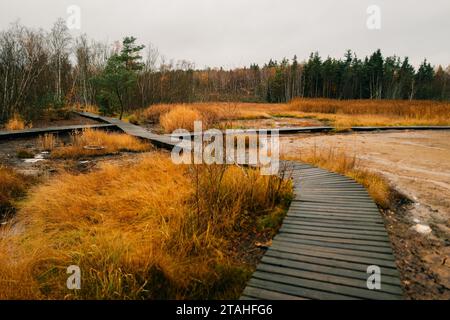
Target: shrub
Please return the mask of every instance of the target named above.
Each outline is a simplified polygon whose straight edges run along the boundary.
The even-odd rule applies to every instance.
[[[22,119],[20,115],[16,113],[11,119],[9,119],[5,126],[6,130],[10,130],[14,131],[15,130],[22,130],[28,127],[29,128],[31,128],[31,124],[30,122],[27,126],[24,120]]]
[[[98,105],[76,103],[78,104],[74,104],[72,108],[77,111],[82,112],[87,112],[91,113],[98,114],[100,113]]]

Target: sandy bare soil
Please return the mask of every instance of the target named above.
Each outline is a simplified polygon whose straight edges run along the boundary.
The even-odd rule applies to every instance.
[[[378,172],[387,178],[393,187],[411,201],[396,205],[396,210],[384,212],[386,223],[397,259],[397,263],[402,275],[405,292],[409,298],[427,299],[434,298],[450,299],[450,132],[438,131],[395,132],[300,136],[281,137],[281,153],[288,155],[294,155],[309,147],[343,149],[350,156],[356,155],[360,166]]]

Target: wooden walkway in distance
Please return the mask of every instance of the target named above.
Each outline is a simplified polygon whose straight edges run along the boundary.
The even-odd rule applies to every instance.
[[[227,129],[225,134],[256,134],[262,130],[266,130],[267,134],[271,134],[271,132],[276,131],[280,135],[288,135],[310,133],[323,133],[332,132],[337,129],[333,127],[327,126],[310,126],[308,127],[285,127],[275,128],[243,129]],[[450,130],[450,126],[381,126],[373,127],[375,126],[368,126],[366,127],[352,127],[348,129],[352,132],[374,132],[397,131],[419,131],[442,130]],[[181,134],[177,134],[176,137],[193,137],[199,133],[192,133]],[[166,135],[170,137],[170,134]]]
[[[92,129],[102,129],[106,130],[111,129],[117,129],[116,125],[104,123],[106,124],[81,125],[76,125],[60,126],[41,128],[34,128],[21,130],[9,131],[0,131],[0,140],[23,138],[27,137],[38,136],[47,133],[64,133],[79,130],[91,128]]]
[[[286,161],[292,171],[295,195],[278,235],[274,238],[271,246],[266,252],[243,292],[241,299],[334,299],[402,299],[402,292],[399,277],[389,239],[381,216],[377,207],[363,186],[347,177],[305,164]],[[381,290],[368,290],[367,285],[367,266],[375,265],[381,268]]]
[[[140,126],[134,125],[130,123],[120,120],[116,118],[106,117],[86,112],[76,112],[81,116],[89,118],[95,120],[113,125],[117,127],[127,134],[134,136],[138,138],[148,140],[158,147],[163,148],[168,150],[172,150],[175,146],[177,142],[176,139],[172,139],[170,136],[154,134]]]

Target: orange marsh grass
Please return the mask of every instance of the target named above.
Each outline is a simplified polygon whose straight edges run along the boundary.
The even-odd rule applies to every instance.
[[[97,171],[77,175],[65,173],[35,188],[21,207],[14,220],[14,228],[6,228],[0,231],[0,299],[129,299],[238,298],[253,268],[237,254],[235,243],[254,227],[257,217],[264,217],[292,191],[289,183],[273,177],[262,176],[256,171],[230,166],[175,166],[166,155],[155,153],[143,156],[138,162],[123,165],[105,164]],[[66,288],[66,267],[77,264],[82,270],[81,290],[71,291]]]
[[[71,140],[70,144],[56,148],[52,148],[51,156],[54,158],[77,158],[85,156],[95,156],[109,154],[113,154],[125,151],[134,152],[143,152],[151,150],[150,144],[141,141],[136,138],[126,134],[101,131],[100,130],[84,129],[84,130],[76,132],[71,135]]]

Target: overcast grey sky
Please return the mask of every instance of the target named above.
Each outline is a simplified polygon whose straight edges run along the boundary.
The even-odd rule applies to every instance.
[[[361,57],[379,48],[387,55],[409,56],[415,66],[426,57],[432,64],[450,65],[450,0],[444,0],[284,0],[53,0],[0,0],[0,29],[3,30],[18,19],[25,25],[48,30],[58,17],[67,18],[67,6],[78,5],[81,10],[81,30],[71,32],[75,35],[85,33],[96,40],[111,41],[118,40],[127,35],[135,35],[143,45],[152,41],[167,58],[186,59],[194,62],[197,67],[211,66],[238,67],[254,62],[262,64],[271,58],[280,59],[284,57],[292,58],[296,53],[300,60],[306,59],[310,52],[318,50],[322,56],[342,57],[346,49],[353,49]],[[381,10],[381,30],[369,30],[366,25],[368,15],[366,11],[369,5],[378,5]]]

